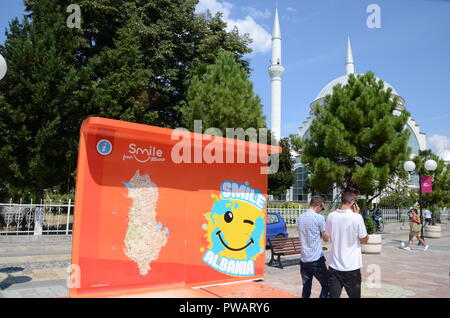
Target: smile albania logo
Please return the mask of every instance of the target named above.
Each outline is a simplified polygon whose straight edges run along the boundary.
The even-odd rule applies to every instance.
[[[256,190],[245,184],[241,184],[234,182],[224,181],[221,186],[221,194],[218,196],[213,194],[214,203],[211,211],[205,214],[207,223],[203,224],[203,228],[206,232],[205,237],[208,243],[208,249],[203,255],[203,261],[213,268],[223,273],[233,276],[253,276],[255,272],[254,260],[263,252],[265,247],[264,236],[265,227],[263,213],[266,202],[266,197]],[[204,247],[200,250],[204,251]]]

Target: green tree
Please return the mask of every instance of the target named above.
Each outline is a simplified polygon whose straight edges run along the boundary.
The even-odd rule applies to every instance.
[[[399,174],[391,176],[390,180],[387,186],[384,190],[380,199],[380,205],[389,207],[410,208],[415,205],[418,201],[419,197],[417,191],[416,191],[410,187],[410,181],[406,172],[399,171]]]
[[[114,41],[114,48],[107,47],[91,60],[91,66],[97,68],[100,66],[107,71],[105,76],[96,83],[93,96],[89,103],[90,107],[98,116],[115,119],[146,124],[152,124],[159,114],[150,108],[150,99],[148,87],[148,82],[149,70],[143,67],[143,56],[139,40],[139,34],[140,22],[134,14],[130,19],[123,27],[117,30],[117,35]]]
[[[294,181],[293,161],[291,155],[291,146],[288,138],[282,138],[279,143],[279,146],[282,147],[282,151],[279,157],[279,166],[277,172],[273,174],[269,174],[268,179],[268,193],[272,195],[278,196],[285,195],[287,190],[293,185]]]
[[[28,13],[22,23],[16,18],[10,23],[5,44],[0,46],[0,52],[8,62],[8,74],[0,83],[0,166],[0,177],[13,189],[21,188],[25,190],[32,189],[36,194],[38,200],[43,199],[43,189],[52,184],[66,185],[74,168],[77,149],[77,138],[82,116],[85,112],[84,103],[87,99],[88,91],[82,89],[90,83],[90,70],[83,66],[77,52],[85,43],[78,30],[67,28],[65,10],[71,1],[41,0],[39,1],[26,1]],[[24,192],[13,190],[18,193]]]
[[[409,134],[405,127],[409,114],[404,110],[394,115],[398,101],[398,97],[392,98],[392,89],[385,90],[383,80],[378,81],[371,71],[363,75],[350,75],[347,85],[335,85],[332,94],[327,96],[322,104],[317,105],[314,111],[314,119],[310,128],[311,138],[302,141],[301,148],[301,160],[310,173],[308,180],[312,189],[325,193],[332,189],[334,183],[343,190],[357,189],[362,195],[373,196],[368,200],[369,204],[388,184],[390,176],[396,174],[401,169],[400,164],[408,157],[410,150],[407,145]]]
[[[82,12],[81,29],[67,27],[67,7],[74,1],[64,0],[25,0],[26,15],[21,23],[17,18],[10,23],[5,44],[0,46],[0,52],[6,58],[9,68],[7,76],[0,83],[0,163],[6,169],[1,169],[0,176],[4,195],[13,194],[22,195],[31,191],[36,193],[37,199],[43,198],[43,189],[58,187],[57,193],[69,193],[74,181],[80,124],[87,116],[101,116],[167,127],[181,127],[180,108],[186,99],[188,81],[196,64],[211,64],[220,50],[230,51],[245,71],[249,73],[248,62],[242,57],[251,51],[248,47],[249,39],[235,30],[228,33],[219,13],[215,16],[194,14],[197,0],[82,0],[78,2]]]
[[[241,128],[245,130],[252,128],[256,129],[265,127],[265,118],[263,114],[263,108],[259,97],[254,94],[253,86],[246,71],[241,66],[237,61],[235,55],[229,52],[223,51],[218,54],[215,64],[208,65],[204,74],[200,76],[195,74],[191,79],[187,95],[187,100],[185,105],[182,109],[182,119],[184,126],[192,131],[194,130],[194,120],[202,120],[203,128],[206,129],[212,127],[219,128],[224,134],[227,128]]]
[[[440,157],[435,154],[430,150],[423,151],[420,151],[418,156],[413,159],[416,165],[416,171],[423,176],[431,176],[433,181],[432,184],[432,193],[422,193],[422,201],[423,207],[429,208],[433,211],[437,207],[448,207],[450,203],[450,169]],[[435,160],[437,164],[437,168],[433,171],[429,171],[425,169],[424,164],[429,159]],[[435,224],[435,213],[433,213],[433,224]]]
[[[207,14],[196,15],[195,8],[199,0],[132,0],[128,1],[118,0],[85,0],[80,2],[83,14],[83,34],[90,46],[83,50],[83,56],[88,60],[108,48],[114,48],[118,31],[126,25],[132,16],[136,16],[139,23],[137,35],[141,50],[143,67],[146,71],[147,77],[148,110],[156,114],[152,124],[165,127],[174,128],[182,126],[180,108],[184,105],[189,80],[192,75],[192,67],[197,63],[212,64],[219,51],[223,50],[232,52],[238,61],[249,74],[248,62],[243,58],[244,54],[251,52],[248,46],[250,42],[248,36],[240,35],[235,29],[231,32],[226,32],[226,24],[221,18],[221,13],[214,16]],[[100,63],[94,68],[99,80],[105,78],[110,70]]]

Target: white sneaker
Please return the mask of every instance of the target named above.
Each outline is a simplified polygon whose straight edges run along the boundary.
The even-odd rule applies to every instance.
[[[424,248],[424,251],[426,251],[429,247],[427,244]]]
[[[405,243],[403,242],[401,242],[401,248],[405,249],[403,248],[405,248]]]
[[[411,250],[411,248],[409,247],[405,247],[404,250]]]

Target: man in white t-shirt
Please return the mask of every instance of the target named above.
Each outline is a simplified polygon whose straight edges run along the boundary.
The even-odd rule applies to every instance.
[[[331,242],[331,248],[329,258],[329,282],[330,298],[339,298],[344,287],[350,298],[361,298],[361,274],[360,269],[362,266],[361,243],[367,243],[368,237],[364,222],[362,217],[359,213],[360,209],[356,202],[358,196],[353,192],[345,192],[342,196],[342,203],[341,208],[329,214],[326,224],[326,233],[330,236]]]

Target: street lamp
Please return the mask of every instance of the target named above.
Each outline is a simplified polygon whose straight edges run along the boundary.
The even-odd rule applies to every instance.
[[[423,230],[423,224],[422,203],[422,176],[420,172],[421,171],[418,171],[419,179],[419,193],[420,197],[419,198],[420,211],[421,227],[421,238],[424,239]],[[437,162],[431,159],[430,159],[425,162],[424,166],[426,170],[431,171],[432,171],[436,170],[437,166]],[[416,168],[416,164],[412,161],[406,161],[403,166],[404,170],[410,173],[414,171]]]
[[[5,60],[1,54],[0,55],[0,80],[3,79],[6,74],[7,70],[7,65]]]

